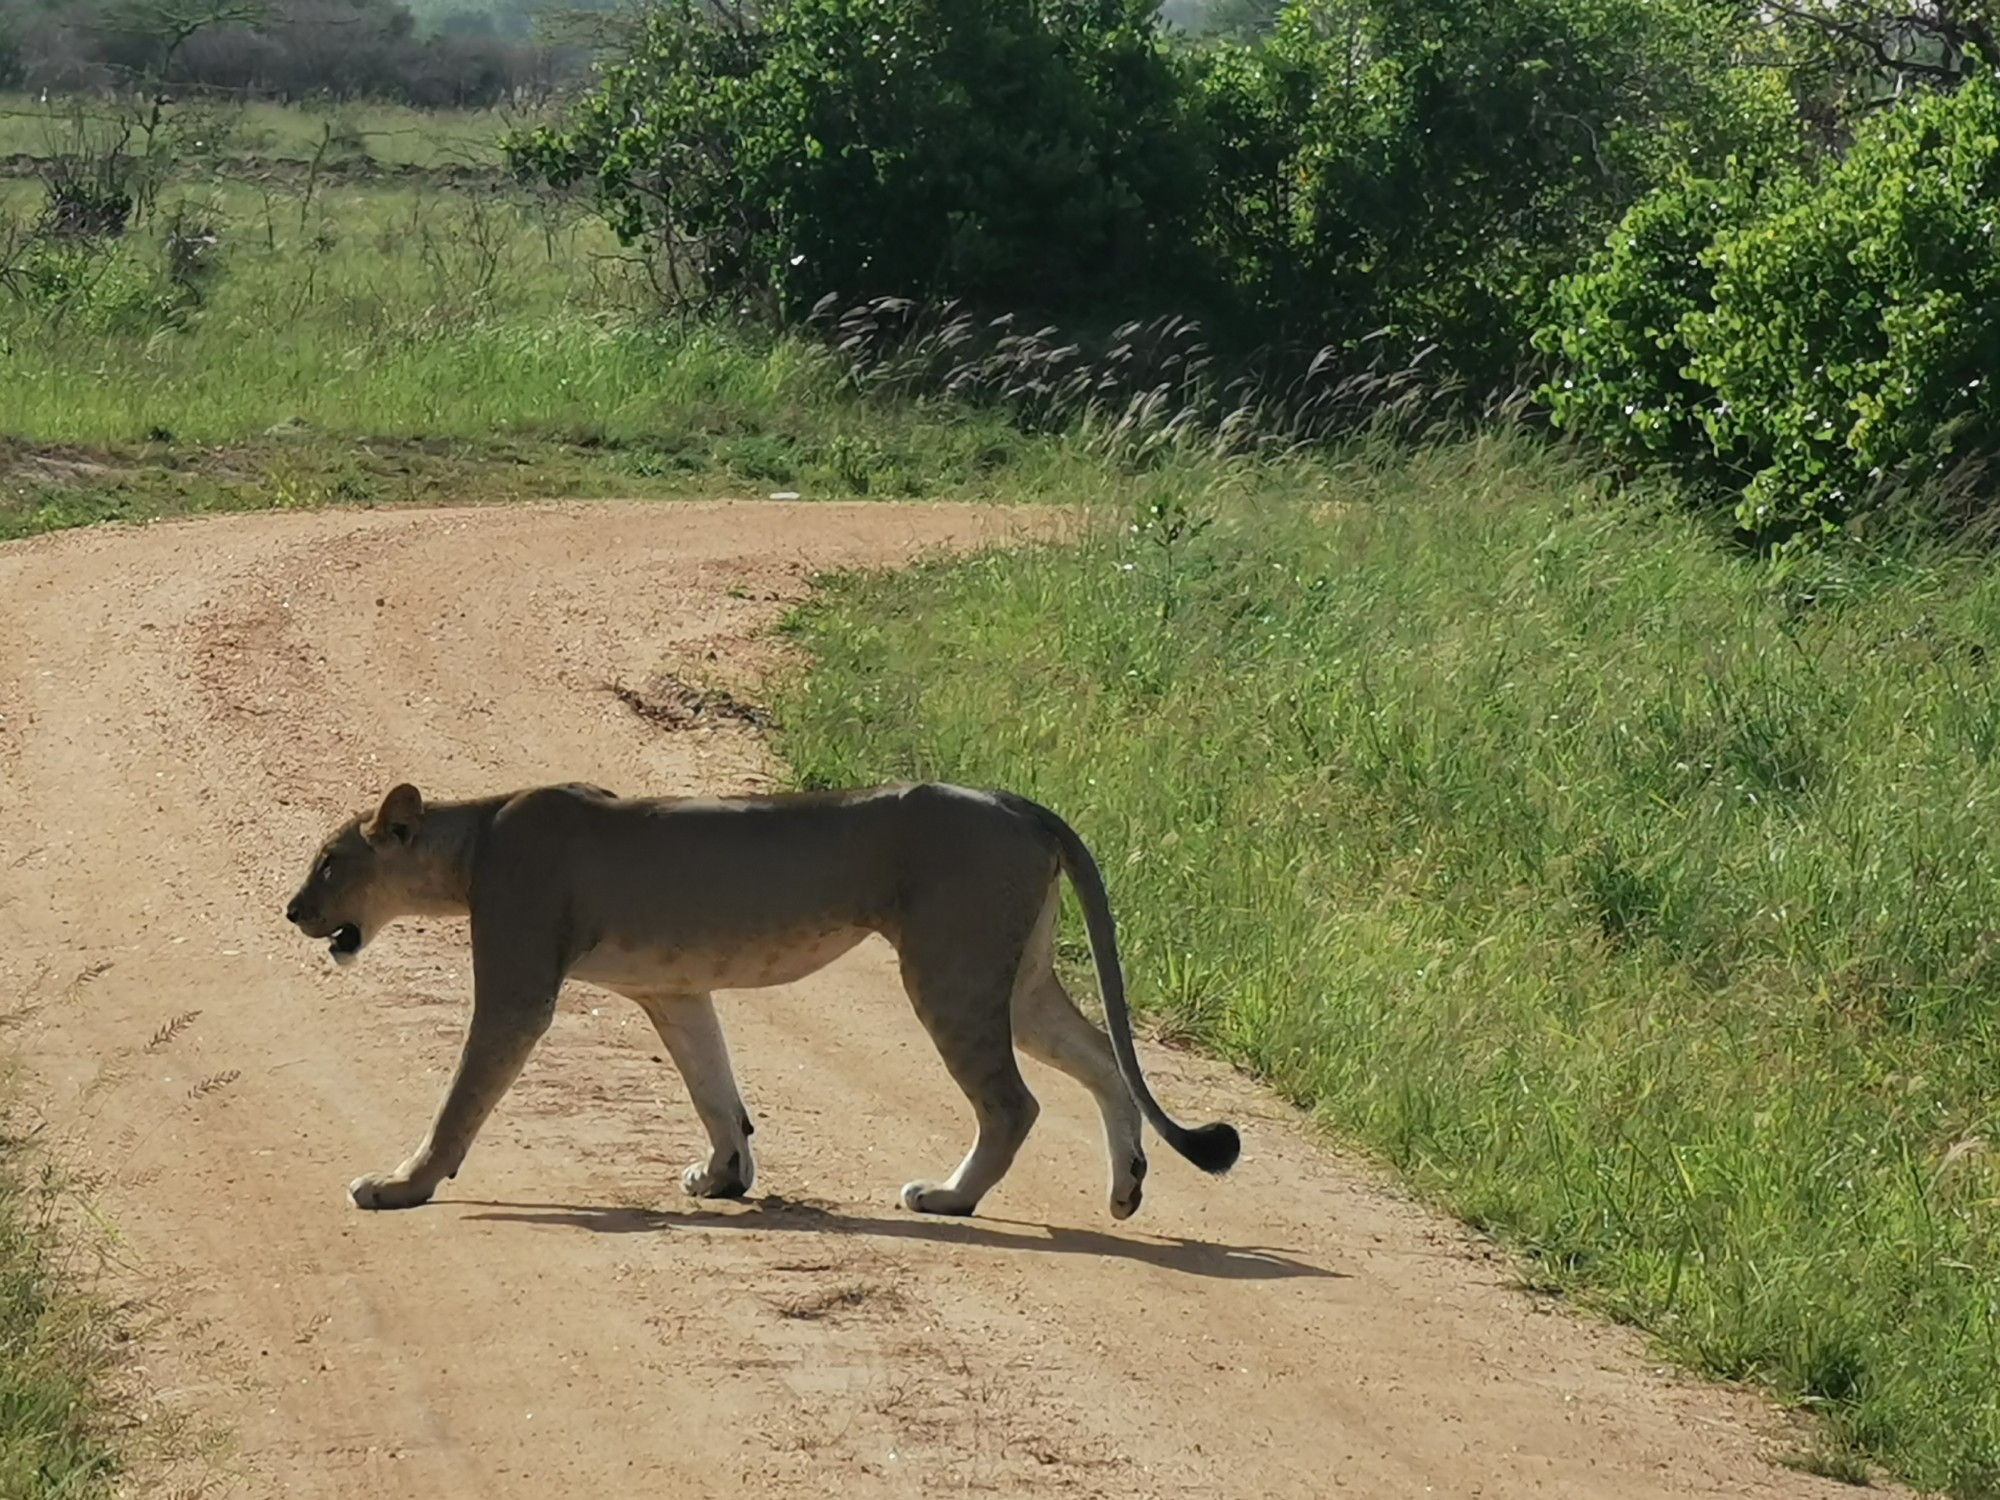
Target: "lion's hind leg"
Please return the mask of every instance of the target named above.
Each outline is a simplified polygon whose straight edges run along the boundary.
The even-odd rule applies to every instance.
[[[903,980],[913,1005],[951,1075],[973,1107],[977,1130],[974,1146],[943,1184],[915,1180],[903,1188],[900,1201],[913,1212],[967,1216],[1009,1169],[1039,1114],[1039,1105],[1023,1080],[1013,1051],[1011,1001],[1020,962],[1020,942],[959,942],[946,933],[941,940],[914,939],[899,945]]]
[[[1083,1015],[1053,972],[1045,972],[1018,991],[1014,1004],[1017,1043],[1025,1053],[1077,1080],[1093,1095],[1103,1121],[1110,1178],[1109,1210],[1114,1219],[1126,1219],[1140,1207],[1147,1164],[1142,1138],[1142,1117],[1120,1075],[1107,1037]]]
[[[1022,1051],[1081,1083],[1096,1101],[1104,1126],[1110,1177],[1109,1210],[1114,1219],[1126,1219],[1140,1207],[1147,1164],[1143,1146],[1141,1112],[1119,1072],[1109,1038],[1082,1013],[1053,971],[1053,943],[1058,906],[1057,894],[1053,889],[1025,956],[1013,1000],[1014,1037]]]

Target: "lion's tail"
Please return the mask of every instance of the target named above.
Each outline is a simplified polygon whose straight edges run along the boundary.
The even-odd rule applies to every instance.
[[[1088,937],[1106,1014],[1107,1028],[1121,1076],[1145,1116],[1169,1145],[1200,1169],[1213,1175],[1229,1171],[1240,1155],[1240,1137],[1234,1126],[1222,1121],[1189,1129],[1168,1115],[1152,1093],[1144,1077],[1135,1048],[1113,920],[1100,868],[1079,835],[1056,813],[1028,799],[1004,792],[1003,800],[1031,816],[1051,833],[1058,846],[1060,864],[1075,889],[1085,916]]]

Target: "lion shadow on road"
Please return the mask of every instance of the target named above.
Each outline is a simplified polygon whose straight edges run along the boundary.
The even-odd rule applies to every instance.
[[[910,1239],[1024,1251],[1131,1260],[1190,1275],[1229,1280],[1267,1280],[1305,1278],[1345,1279],[1346,1273],[1319,1267],[1269,1247],[1231,1246],[1190,1239],[1135,1238],[1093,1230],[1002,1219],[872,1215],[850,1212],[828,1204],[768,1195],[732,1209],[671,1212],[634,1207],[455,1200],[456,1207],[484,1210],[464,1216],[477,1221],[572,1227],[605,1234],[727,1230],[812,1233]]]

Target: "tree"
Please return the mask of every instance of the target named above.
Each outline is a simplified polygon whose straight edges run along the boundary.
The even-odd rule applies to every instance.
[[[1921,85],[1954,87],[1968,76],[1975,56],[2000,67],[2000,12],[1985,0],[1813,0],[1772,0],[1769,13],[1777,22],[1799,32],[1820,37],[1848,62],[1872,74],[1874,100],[1899,97],[1910,87]]]
[[[1563,283],[1544,342],[1563,359],[1561,376],[1548,393],[1561,424],[1595,434],[1636,459],[1662,461],[1699,497],[1732,506],[1744,532],[1770,542],[1844,522],[1902,492],[1936,505],[1952,498],[1935,487],[2000,455],[2000,262],[1993,249],[2000,214],[2000,87],[1984,68],[1956,89],[1923,91],[1910,103],[1863,118],[1851,149],[1811,171],[1756,172],[1735,163],[1715,178],[1688,177],[1639,204],[1591,265]]]
[[[0,9],[0,88],[18,88],[25,82],[27,64],[25,52],[16,22],[9,11]]]
[[[1202,28],[1207,34],[1248,42],[1267,36],[1274,30],[1285,0],[1210,0],[1202,16]]]
[[[798,317],[824,296],[962,297],[989,309],[1109,313],[1149,296],[1174,296],[1206,185],[1206,164],[1184,114],[1188,93],[1153,23],[1155,0],[778,0],[759,9],[677,0],[654,11],[644,33],[563,130],[539,130],[509,142],[516,169],[559,186],[589,178],[606,217],[625,241],[700,246],[702,291]]]
[[[235,27],[253,27],[266,23],[270,14],[270,0],[118,0],[99,15],[98,26],[110,37],[124,41],[132,54],[143,60],[133,69],[151,82],[167,81],[183,48],[202,32]]]
[[[1203,78],[1224,183],[1211,200],[1210,241],[1254,306],[1294,334],[1357,352],[1365,345],[1405,360],[1429,345],[1455,373],[1484,391],[1513,378],[1549,286],[1679,161],[1719,162],[1731,152],[1763,153],[1795,140],[1790,101],[1772,74],[1738,65],[1752,32],[1724,4],[1697,0],[1289,0],[1272,37],[1256,48],[1219,48]]]

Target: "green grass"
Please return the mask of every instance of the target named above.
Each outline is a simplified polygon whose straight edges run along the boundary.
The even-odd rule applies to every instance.
[[[365,160],[385,168],[497,167],[500,163],[499,138],[507,128],[525,119],[520,112],[505,110],[431,112],[390,104],[281,105],[273,102],[206,102],[191,97],[165,111],[158,135],[184,168],[224,161],[239,164],[309,162],[317,155],[338,165]],[[57,97],[43,104],[36,95],[0,93],[0,157],[46,157],[74,149],[79,140],[103,140],[127,124],[135,124],[131,150],[141,149],[145,139],[135,126],[144,114],[107,101]]]
[[[848,389],[823,347],[741,328],[663,318],[645,273],[580,206],[526,194],[472,193],[418,183],[255,186],[197,175],[167,185],[151,212],[114,244],[89,253],[30,249],[42,280],[0,300],[0,340],[9,376],[0,386],[0,537],[90,521],[278,505],[609,495],[641,496],[796,491],[810,498],[1060,494],[1098,462],[1074,443],[1026,439],[1000,419],[864,399]],[[212,227],[216,241],[192,290],[170,277],[168,243],[174,224]],[[40,204],[39,183],[0,184],[0,216],[29,224]]]
[[[76,1277],[62,1258],[61,1240],[50,1227],[55,1190],[51,1178],[34,1170],[19,1140],[0,1137],[0,1494],[11,1500],[84,1500],[111,1495],[121,1465],[107,1418],[104,1386],[115,1360],[109,1326],[101,1308],[74,1292]]]
[[[1488,438],[1419,455],[1257,469],[1176,464],[1109,506],[1097,541],[835,580],[794,623],[815,664],[781,699],[782,749],[805,785],[930,776],[1009,786],[1046,801],[1079,825],[1108,871],[1139,999],[1161,1023],[1250,1066],[1464,1217],[1527,1252],[1535,1277],[1650,1331],[1674,1354],[1717,1376],[1762,1381],[1827,1418],[1824,1445],[1800,1462],[1852,1475],[1866,1454],[1966,1500],[2000,1494],[2000,859],[2000,582],[1985,560],[1826,560],[1788,578],[1748,567],[1677,516],[1618,499],[1576,465],[1515,440]]]

